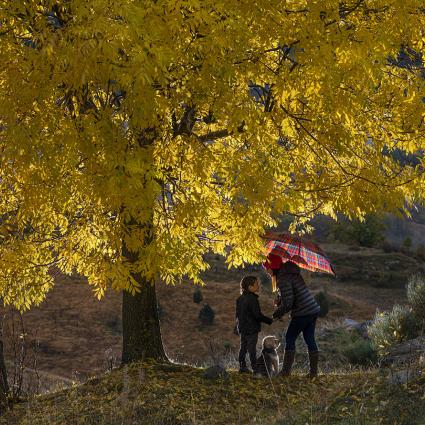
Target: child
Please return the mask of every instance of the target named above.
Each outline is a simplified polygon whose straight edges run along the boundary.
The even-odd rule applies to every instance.
[[[241,295],[236,302],[236,312],[237,328],[240,338],[239,364],[241,373],[249,372],[245,359],[247,351],[249,353],[250,361],[254,374],[256,371],[256,347],[259,333],[261,329],[261,321],[270,325],[273,321],[271,318],[264,316],[261,312],[258,298],[259,282],[256,276],[246,276],[241,280],[240,285]]]

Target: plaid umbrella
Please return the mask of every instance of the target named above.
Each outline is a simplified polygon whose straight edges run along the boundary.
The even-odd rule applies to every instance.
[[[266,245],[267,255],[272,254],[281,257],[283,262],[290,261],[295,263],[300,267],[315,272],[321,272],[328,273],[335,276],[335,273],[329,259],[320,247],[316,244],[310,241],[304,240],[297,236],[285,233],[276,234],[272,233],[268,233],[264,236],[267,240]]]

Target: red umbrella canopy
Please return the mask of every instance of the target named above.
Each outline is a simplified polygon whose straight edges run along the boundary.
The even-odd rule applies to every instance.
[[[295,263],[300,267],[315,272],[322,272],[335,275],[335,273],[329,259],[320,247],[311,241],[303,239],[297,236],[286,233],[268,233],[264,236],[267,240],[266,245],[267,255],[272,255],[280,257],[283,262],[290,261]]]

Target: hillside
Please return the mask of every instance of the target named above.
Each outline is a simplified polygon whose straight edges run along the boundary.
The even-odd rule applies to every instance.
[[[79,382],[108,369],[108,361],[117,366],[120,360],[121,340],[121,295],[110,291],[100,303],[93,296],[89,287],[82,278],[61,276],[43,304],[24,314],[28,346],[28,366],[32,367],[31,347],[37,347],[37,370],[41,375],[44,389],[53,388],[62,382],[68,384],[70,380]],[[238,346],[238,337],[233,334],[234,316],[234,304],[239,292],[238,282],[246,271],[228,271],[220,258],[211,257],[211,270],[205,275],[206,285],[202,290],[204,299],[201,304],[195,304],[192,299],[194,288],[189,282],[173,287],[162,285],[158,286],[162,331],[165,348],[170,358],[177,362],[203,365],[212,363],[211,354],[226,356],[231,361]],[[323,246],[334,262],[338,275],[337,279],[322,275],[312,275],[305,277],[313,291],[327,289],[331,302],[331,309],[327,318],[319,320],[319,329],[338,326],[345,317],[361,321],[372,318],[377,308],[385,309],[397,302],[403,302],[405,285],[410,274],[423,270],[424,264],[413,258],[399,253],[385,253],[381,250],[353,247],[338,244],[328,245]],[[199,326],[198,315],[202,303],[209,303],[216,313],[213,326],[205,327]],[[260,300],[265,314],[271,314],[273,296],[267,288],[263,288]],[[264,326],[262,335],[271,334],[282,335],[286,322],[277,322],[270,327]],[[6,359],[13,360],[12,348],[9,343],[6,347]],[[321,366],[326,365],[326,357]],[[261,271],[254,267],[254,271]]]
[[[127,424],[172,425],[195,424],[199,425],[246,424],[298,425],[339,424],[375,425],[379,424],[420,425],[425,424],[425,405],[423,401],[423,390],[425,379],[410,382],[407,386],[390,386],[385,378],[376,371],[351,371],[323,376],[311,381],[302,376],[296,375],[286,379],[260,380],[233,372],[223,379],[208,381],[202,377],[202,370],[186,366],[154,364],[134,364],[129,367],[118,369],[100,378],[95,378],[80,386],[35,398],[28,405],[20,405],[0,419],[0,423],[10,425],[18,424],[23,425],[95,424],[110,425]]]

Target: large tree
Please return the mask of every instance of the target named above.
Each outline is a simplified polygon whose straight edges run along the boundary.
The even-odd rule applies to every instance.
[[[263,243],[260,235],[284,213],[294,216],[294,229],[318,213],[334,216],[339,212],[354,218],[376,210],[405,208],[424,196],[423,157],[414,165],[403,165],[390,154],[396,149],[415,156],[424,146],[423,64],[425,15],[422,0],[292,0],[207,0],[107,1],[0,0],[0,208],[2,241],[0,245],[0,296],[22,310],[40,302],[54,283],[48,269],[54,266],[65,273],[77,272],[86,276],[100,298],[108,287],[123,291],[124,361],[164,356],[156,310],[155,277],[171,284],[185,275],[194,281],[207,266],[203,256],[208,250],[225,255],[230,266],[261,260]],[[397,59],[401,51],[406,58],[416,55],[411,66],[399,66]]]

